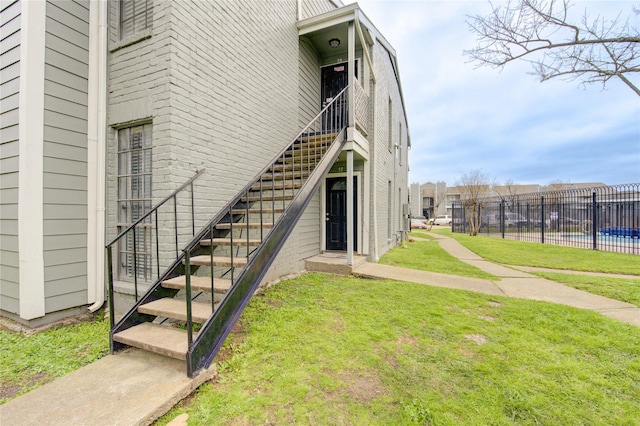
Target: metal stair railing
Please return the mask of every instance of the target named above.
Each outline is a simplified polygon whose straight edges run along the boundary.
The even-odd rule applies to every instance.
[[[176,258],[179,254],[178,195],[189,187],[190,192],[191,216],[189,231],[193,236],[195,233],[195,223],[194,192],[193,185],[194,181],[204,173],[204,169],[200,169],[191,178],[155,205],[146,213],[120,233],[109,243],[105,247],[107,267],[108,294],[110,322],[112,330],[114,327],[114,302],[113,255],[113,246],[118,243],[125,237],[131,235],[133,240],[132,246],[133,250],[133,279],[135,300],[139,301],[138,288],[138,279],[140,275],[138,265],[138,256],[137,249],[139,245],[136,230],[139,225],[148,223],[147,219],[153,218],[154,227],[155,245],[156,250],[151,252],[151,265],[155,264],[157,271],[155,277],[160,278],[160,266],[158,210],[171,200],[173,200],[173,212],[169,212],[173,217],[173,228],[175,236],[175,244]]]
[[[140,306],[163,297],[174,297],[178,290],[162,288],[163,281],[185,274],[186,327],[188,344],[186,358],[188,375],[192,377],[210,364],[271,265],[277,254],[340,153],[346,141],[347,115],[347,88],[345,88],[285,147],[222,209],[186,244],[175,260],[117,324],[111,327],[111,353],[127,345],[113,341],[114,334],[144,322],[154,321],[154,316],[137,312]],[[208,236],[210,240],[211,295],[212,314],[203,325],[195,338],[193,330],[191,273],[193,264],[191,260],[193,253],[201,250],[201,244]],[[217,308],[213,297],[215,284],[213,247],[214,231],[226,229],[230,238],[231,265],[229,269],[232,283],[227,294]],[[251,251],[249,237],[250,217],[259,216],[260,245]],[[246,226],[246,253],[240,254],[240,246],[234,255],[234,229]],[[240,274],[234,276],[234,262],[243,257],[246,264]],[[277,211],[283,213],[275,223],[265,223],[265,211],[270,211],[273,219]],[[302,182],[306,174],[306,180],[298,189],[298,176]],[[278,187],[275,177],[282,178]],[[292,200],[287,208],[287,198]],[[244,218],[245,223],[235,222]],[[271,231],[265,232],[266,227],[271,227]],[[255,202],[257,206],[249,207]]]
[[[277,163],[285,160],[288,152],[293,158],[291,172],[292,189],[297,174],[309,173],[307,180],[298,191],[292,190],[293,199],[282,215],[267,234],[262,236],[262,243],[256,250],[250,253],[247,246],[247,263],[224,299],[211,316],[203,325],[195,339],[193,339],[191,321],[189,317],[191,300],[188,293],[186,298],[187,308],[187,329],[189,337],[189,349],[187,355],[187,374],[192,377],[211,363],[243,311],[310,201],[339,155],[346,141],[346,128],[347,88],[332,100],[296,137],[288,146],[284,149],[210,222],[208,229],[212,228],[226,216],[230,217],[230,223],[233,224],[232,208],[243,198],[248,198],[251,188],[258,185],[261,190],[265,187],[275,195],[273,179]],[[183,249],[186,265],[191,252],[208,232],[206,228]],[[315,151],[318,145],[327,149],[317,164],[313,165],[311,161],[319,151]],[[306,147],[306,159],[302,143],[298,152],[300,161],[297,165],[295,145],[304,139],[310,142]],[[283,170],[285,177],[281,190],[283,208],[285,204],[287,173]],[[271,172],[271,189],[264,181],[264,175]],[[276,197],[272,196],[270,202],[272,209],[276,207]],[[260,196],[259,203],[261,211],[264,204],[264,197]],[[190,271],[185,270],[188,288]],[[314,143],[314,156],[311,155],[311,143]]]

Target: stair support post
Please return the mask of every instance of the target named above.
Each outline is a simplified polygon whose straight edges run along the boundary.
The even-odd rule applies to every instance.
[[[213,221],[210,224],[210,237],[211,241],[210,250],[210,263],[211,285],[211,302],[212,312],[214,311],[215,303],[215,287],[214,276],[213,247],[213,240],[214,232]]]
[[[113,272],[112,249],[111,244],[105,248],[106,252],[107,266],[108,297],[109,299],[109,312],[110,330],[113,330],[115,324],[114,309],[114,303]],[[112,354],[114,349],[111,349]]]
[[[137,262],[137,246],[136,227],[134,226],[132,230],[133,234],[133,256],[134,272],[134,287],[135,297],[136,303],[138,300],[138,285]]]
[[[158,216],[158,212],[159,211],[155,210],[155,226],[156,248],[156,264],[157,274],[156,279],[160,279],[160,264],[159,245],[160,247],[159,241],[159,237]]]
[[[234,240],[233,235],[233,213],[232,206],[229,207],[230,227],[230,248],[231,270],[231,281],[233,284],[234,280],[234,261],[233,244]],[[248,228],[248,222],[247,224],[247,230]]]
[[[191,283],[190,254],[189,250],[183,250],[184,254],[185,272],[185,280],[186,302],[187,329],[188,346],[186,347],[190,348],[192,344],[193,338],[192,310],[191,296],[192,298]]]
[[[353,150],[347,150],[347,200],[347,219],[346,217],[347,225],[347,265],[351,266],[353,265],[354,247],[354,234],[353,229],[354,221],[353,212],[354,214],[353,195],[354,190],[353,185]]]

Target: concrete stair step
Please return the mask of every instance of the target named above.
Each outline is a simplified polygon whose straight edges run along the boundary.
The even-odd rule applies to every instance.
[[[326,144],[330,143],[337,137],[337,133],[328,133],[324,134],[318,134],[314,135],[312,134],[304,135],[295,142],[297,143],[310,145],[308,144]]]
[[[224,238],[204,239],[200,241],[200,246],[245,246],[259,246],[263,242],[259,239],[249,239],[239,237],[241,238],[234,238],[233,241],[229,238]]]
[[[305,163],[301,168],[300,162],[296,160],[296,164],[284,164],[280,162],[273,164],[267,173],[271,173],[272,169],[275,172],[283,172],[289,174],[293,171],[299,172],[301,170],[306,171],[310,170],[312,173],[315,168],[316,162],[312,162],[309,164]]]
[[[248,209],[232,209],[232,214],[236,215],[253,214],[266,214],[283,213],[285,209],[283,208],[270,208],[267,204],[263,203],[263,209],[253,207]]]
[[[258,229],[262,227],[265,228],[269,228],[273,227],[273,223],[269,223],[263,222],[262,224],[258,222],[244,223],[246,222],[235,222],[233,223],[218,223],[215,228],[220,230],[239,229]]]
[[[294,156],[289,156],[281,157],[276,161],[275,165],[282,164],[293,165],[295,170],[300,170],[302,163],[302,169],[312,168],[313,169],[320,160],[322,156],[321,155],[309,157],[308,159],[306,155],[302,157],[298,155]]]
[[[188,347],[188,340],[187,331],[172,327],[147,322],[132,327],[113,335],[113,340],[125,344],[165,356],[181,360],[185,360]]]
[[[274,194],[270,193],[266,193],[263,191],[262,195],[252,195],[241,198],[241,202],[257,202],[261,200],[264,202],[269,201],[275,201],[290,200],[294,198],[294,195],[290,192],[282,194],[282,192]]]
[[[326,148],[322,146],[310,146],[300,145],[298,146],[294,146],[294,148],[291,148],[283,153],[287,156],[294,156],[298,157],[298,156],[314,158],[312,157],[321,157],[326,152]]]
[[[186,301],[184,300],[169,298],[162,298],[146,304],[142,305],[138,308],[138,312],[145,314],[153,315],[166,318],[171,318],[183,321],[187,321],[186,305]],[[201,324],[205,322],[212,314],[212,308],[210,303],[194,302],[192,300],[192,321]]]
[[[230,257],[222,256],[213,256],[213,262],[214,266],[241,267],[246,266],[247,262],[247,257],[233,257],[233,264]],[[211,262],[212,258],[208,255],[201,255],[199,256],[195,256],[190,258],[190,264],[200,266],[211,266]]]
[[[258,183],[259,184],[254,184],[251,188],[252,191],[258,191],[261,189],[264,191],[278,190],[287,189],[297,189],[302,188],[303,182],[299,180],[295,181],[287,180],[285,181],[273,181],[273,184],[269,184],[265,186],[263,182],[262,186]]]
[[[192,275],[190,279],[191,283],[192,292],[204,292],[211,293],[211,277],[206,277],[194,276]],[[186,288],[186,277],[182,275],[162,282],[162,287],[183,290]],[[231,280],[224,278],[214,277],[214,293],[225,294],[229,290],[232,284]]]
[[[262,175],[263,183],[263,189],[265,186],[269,187],[273,181],[291,180],[292,176],[295,179],[305,178],[309,176],[310,172],[305,168],[301,173],[297,167],[295,172],[287,171],[289,172],[277,172],[273,173],[273,174],[269,172]]]

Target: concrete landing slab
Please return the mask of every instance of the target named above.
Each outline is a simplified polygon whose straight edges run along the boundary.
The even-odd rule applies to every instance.
[[[190,394],[200,385],[216,376],[215,364],[192,380],[186,374],[186,363],[132,348],[114,355],[110,355],[6,403],[0,407],[0,422],[3,426],[36,425],[127,425],[148,425],[164,414],[178,402]]]
[[[305,268],[307,271],[311,271],[335,274],[340,275],[350,275],[355,268],[364,263],[366,263],[366,257],[354,255],[353,261],[353,265],[347,265],[347,253],[337,253],[327,252],[305,259]]]

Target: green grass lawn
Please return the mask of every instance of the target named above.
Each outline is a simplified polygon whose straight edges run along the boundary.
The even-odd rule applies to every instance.
[[[640,410],[640,329],[591,312],[547,303],[476,294],[470,292],[388,281],[378,281],[309,273],[294,280],[284,281],[255,297],[243,315],[241,331],[229,340],[226,357],[219,365],[220,380],[201,387],[192,399],[168,413],[158,424],[164,424],[182,412],[189,413],[189,425],[234,424],[431,424],[435,425],[482,424],[636,424]]]
[[[425,424],[436,425],[479,424],[636,424],[640,405],[640,329],[595,313],[565,306],[413,284],[306,273],[298,279],[283,281],[253,298],[218,359],[219,380],[207,384],[157,422],[163,425],[182,412],[189,412],[189,425],[230,424]],[[30,336],[0,331],[0,403],[89,363],[108,353],[108,322],[100,320],[47,331]],[[561,257],[567,268],[633,274],[637,269],[637,257],[488,238],[453,235],[447,230],[435,231],[452,236],[479,254],[492,253],[495,261],[514,264],[513,258],[525,265],[558,268],[555,257]],[[415,241],[384,255],[383,262],[420,269],[490,279],[494,278],[447,255],[435,241]],[[556,274],[546,277],[595,293],[638,304],[638,281]],[[429,231],[411,234],[431,239]]]
[[[39,333],[26,336],[20,333],[0,330],[0,404],[4,402],[66,374],[92,362],[105,355],[109,352],[109,323],[101,315],[92,321],[69,326],[50,329]]]
[[[435,232],[452,237],[469,249],[488,260],[509,265],[531,266],[558,269],[568,269],[578,271],[585,271],[640,275],[640,257],[636,255],[571,248],[552,245],[518,241],[482,236],[472,237],[466,234],[452,233],[447,230],[438,230]]]

